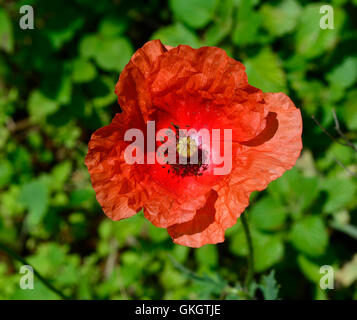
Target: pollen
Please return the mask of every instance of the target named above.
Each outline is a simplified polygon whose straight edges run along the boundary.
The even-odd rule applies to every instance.
[[[177,151],[180,155],[185,157],[188,158],[192,155],[196,153],[198,149],[198,147],[195,141],[195,140],[190,137],[183,137],[178,141],[177,146]]]

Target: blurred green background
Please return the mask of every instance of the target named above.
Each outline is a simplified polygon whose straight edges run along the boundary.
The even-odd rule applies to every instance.
[[[333,108],[335,108],[342,130],[350,141],[357,141],[357,29],[357,1],[340,0],[328,1],[334,8],[334,29],[321,30],[319,26],[321,3],[301,0],[264,1],[254,0],[133,0],[129,1],[91,0],[34,0],[20,1],[2,0],[0,4],[0,243],[16,251],[64,294],[79,299],[113,299],[246,298],[240,288],[247,269],[247,247],[241,223],[228,230],[225,243],[194,249],[174,245],[164,229],[155,228],[140,214],[122,222],[114,222],[106,218],[96,200],[84,162],[90,135],[98,128],[108,124],[115,113],[119,111],[114,90],[119,74],[135,50],[151,39],[158,38],[168,45],[188,44],[196,48],[207,45],[222,47],[231,56],[245,64],[250,83],[267,92],[286,92],[301,109],[304,119],[303,152],[295,168],[270,185],[266,191],[253,195],[248,214],[254,243],[256,291],[252,287],[251,296],[259,298],[300,299],[357,299],[357,178],[357,153],[346,145],[334,129]],[[20,290],[19,285],[21,264],[0,250],[0,299],[59,299],[57,295],[35,278],[35,290]],[[35,30],[21,30],[19,8],[25,4],[33,5],[35,17]],[[335,288],[331,290],[320,290],[320,265],[334,266]],[[328,137],[312,120],[313,115],[331,134],[335,140]]]

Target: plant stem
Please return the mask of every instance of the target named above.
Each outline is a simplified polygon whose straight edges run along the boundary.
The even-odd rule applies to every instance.
[[[251,281],[253,280],[254,268],[254,262],[253,247],[251,235],[248,222],[244,212],[241,216],[241,217],[243,228],[248,246],[248,269],[244,284],[245,287],[248,291]]]
[[[43,277],[36,269],[32,267],[34,273],[37,277],[44,285],[63,299],[69,300],[73,299],[72,298],[65,295],[51,284],[48,280]],[[24,265],[30,265],[27,261],[16,253],[16,252],[9,248],[4,244],[0,242],[0,250],[2,250],[10,256]]]

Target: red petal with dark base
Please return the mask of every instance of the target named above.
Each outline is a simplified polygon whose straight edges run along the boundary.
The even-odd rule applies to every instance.
[[[264,189],[272,180],[276,179],[295,164],[302,147],[301,139],[302,123],[300,112],[284,93],[265,93],[249,84],[243,64],[231,58],[221,49],[214,47],[203,47],[197,50],[183,44],[175,48],[164,46],[158,39],[147,43],[135,53],[121,74],[115,90],[123,113],[116,116],[110,125],[96,131],[92,136],[85,162],[91,175],[92,183],[104,212],[113,220],[128,218],[144,207],[145,217],[158,227],[166,228],[175,243],[193,247],[224,241],[225,230],[235,224],[237,219],[248,205],[251,192]],[[147,121],[155,121],[156,130],[174,125],[199,130],[232,129],[232,170],[225,175],[218,176],[213,173],[217,165],[212,163],[211,154],[222,153],[223,137],[220,147],[201,145],[202,152],[208,151],[210,162],[199,175],[175,175],[166,167],[159,164],[126,164],[123,153],[130,142],[123,141],[126,130],[133,128],[141,129],[146,134]],[[146,148],[141,153],[146,154]]]

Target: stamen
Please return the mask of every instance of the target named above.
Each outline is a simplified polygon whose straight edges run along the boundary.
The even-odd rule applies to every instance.
[[[170,169],[168,169],[168,173],[172,172],[174,174],[181,177],[192,176],[202,176],[204,171],[208,169],[208,164],[204,163],[207,156],[207,152],[197,145],[196,141],[192,138],[188,136],[184,137],[179,137],[179,126],[171,122],[171,125],[175,128],[176,141],[178,141],[176,148],[176,163],[172,164],[166,163],[170,165]],[[187,163],[183,164],[180,164],[180,156],[187,157]],[[196,163],[190,163],[194,161]]]

